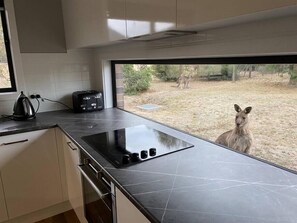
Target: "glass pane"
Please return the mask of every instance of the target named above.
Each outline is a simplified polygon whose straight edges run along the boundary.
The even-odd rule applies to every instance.
[[[229,147],[269,161],[288,168],[297,171],[297,123],[296,119],[297,105],[297,64],[244,64],[236,65],[228,64],[214,65],[210,64],[180,65],[144,65],[126,64],[122,65],[116,64],[116,83],[118,107],[176,128],[180,129],[208,140],[215,141],[221,145],[226,138],[218,140],[219,136],[229,130],[243,129],[253,134],[253,139],[248,134],[248,140],[241,141],[237,147],[231,143]],[[252,143],[250,150],[243,149],[249,146],[249,139]],[[241,108],[241,112],[236,108],[233,104],[238,104]]]
[[[0,88],[8,88],[12,87],[11,84],[9,71],[8,66],[6,51],[5,47],[3,31],[2,22],[0,22]]]

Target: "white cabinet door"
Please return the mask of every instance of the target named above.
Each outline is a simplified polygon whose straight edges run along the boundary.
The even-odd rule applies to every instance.
[[[7,210],[6,208],[4,194],[2,185],[1,174],[0,177],[0,222],[2,222],[8,220]]]
[[[187,0],[177,0],[177,28],[183,28],[181,27],[200,25],[210,22],[213,22],[230,18],[240,16],[266,11],[288,6],[296,6],[296,0],[284,0],[280,1],[262,0],[251,0],[247,1],[243,0]]]
[[[67,48],[70,49],[82,47],[110,44],[112,42],[126,38],[125,4],[125,0],[90,0],[86,1],[78,0],[62,0],[64,22]]]
[[[77,147],[65,136],[63,137],[65,164],[66,171],[67,185],[69,202],[74,210],[81,223],[87,222],[84,216],[83,199],[82,187],[81,176],[79,171],[77,167],[79,164],[79,151]]]
[[[117,187],[116,189],[116,199],[117,219],[117,223],[150,223],[150,222],[126,197]]]
[[[176,0],[131,0],[126,0],[126,9],[127,31],[127,38],[143,35],[150,34],[157,32],[168,30],[176,28]]]
[[[24,133],[0,137],[0,170],[2,178],[4,191],[9,219],[13,218],[48,207],[61,202],[63,198],[62,194],[61,179],[59,168],[57,147],[54,129],[46,129],[48,130],[43,130]]]

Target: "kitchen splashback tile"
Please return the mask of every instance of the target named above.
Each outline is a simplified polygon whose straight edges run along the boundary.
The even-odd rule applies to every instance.
[[[61,100],[63,103],[72,104],[71,98],[69,95],[74,91],[85,89],[90,89],[90,80],[94,79],[94,55],[92,50],[71,50],[66,53],[21,53],[25,85],[20,90],[24,90],[26,94],[37,93],[44,97],[54,100]],[[2,100],[0,102],[0,114],[10,114],[12,111],[15,99],[9,99],[9,102]],[[42,102],[40,109],[40,111],[50,111],[66,108],[60,106],[56,103]],[[35,99],[31,102],[35,103]]]
[[[82,90],[90,90],[92,88],[91,85],[90,81],[82,81]]]
[[[62,73],[58,73],[54,74],[56,83],[58,82],[73,81],[80,81],[82,80],[81,73],[79,72],[60,72]]]
[[[81,81],[66,81],[62,82],[56,82],[55,84],[55,88],[57,92],[72,92],[78,89],[82,89],[83,82]]]
[[[90,72],[88,71],[83,71],[81,72],[82,80],[85,81],[89,81],[90,79]]]

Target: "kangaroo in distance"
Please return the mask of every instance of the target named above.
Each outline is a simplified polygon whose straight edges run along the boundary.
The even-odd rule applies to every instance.
[[[249,118],[248,116],[252,109],[252,107],[248,107],[243,110],[236,104],[235,103],[234,107],[237,113],[235,119],[235,128],[222,134],[217,138],[215,142],[241,152],[248,153],[249,153],[253,141],[253,137],[251,131],[250,131],[248,126],[249,122]]]
[[[189,75],[181,74],[178,79],[177,82],[178,86],[177,84],[177,88],[183,89],[188,88],[189,88],[189,84],[191,77],[191,75]]]

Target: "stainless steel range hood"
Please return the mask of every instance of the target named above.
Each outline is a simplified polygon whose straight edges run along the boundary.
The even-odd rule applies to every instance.
[[[197,31],[192,31],[174,30],[169,30],[167,31],[161,32],[145,35],[138,36],[129,38],[126,40],[139,41],[151,41],[164,39],[176,37],[186,36],[190,35],[194,35],[198,33]]]

